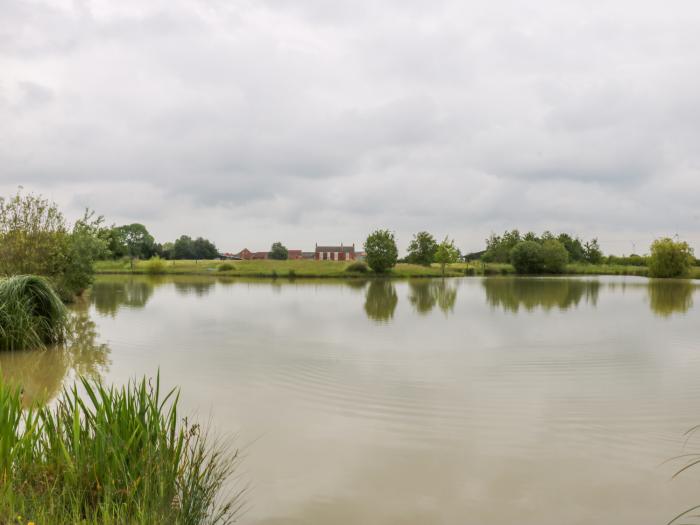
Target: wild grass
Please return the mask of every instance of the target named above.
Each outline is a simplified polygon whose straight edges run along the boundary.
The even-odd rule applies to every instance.
[[[166,273],[167,265],[167,261],[156,256],[144,262],[145,272],[154,275],[162,274]]]
[[[64,336],[67,313],[65,306],[48,281],[44,278],[33,276],[15,276],[0,280],[0,350],[17,350],[42,347],[48,344],[59,342]]]
[[[144,379],[121,388],[107,387],[100,382],[84,379],[64,391],[53,406],[31,406],[23,411],[21,393],[14,387],[0,383],[0,523],[14,523],[17,517],[40,524],[65,523],[115,524],[119,523],[224,524],[232,522],[240,508],[241,491],[223,497],[222,492],[237,463],[237,455],[219,444],[211,442],[199,425],[180,422],[177,408],[179,397],[177,390],[161,393],[159,377],[153,382]]]

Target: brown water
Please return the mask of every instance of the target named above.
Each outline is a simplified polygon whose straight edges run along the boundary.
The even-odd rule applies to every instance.
[[[182,386],[184,411],[196,412],[219,433],[233,434],[245,453],[240,482],[249,484],[248,510],[240,522],[254,524],[626,524],[665,523],[684,508],[700,503],[699,473],[669,480],[678,465],[661,462],[684,452],[683,431],[700,422],[700,309],[692,306],[699,286],[688,281],[656,282],[633,278],[559,279],[506,278],[403,281],[225,281],[210,277],[154,278],[100,277],[89,301],[75,307],[75,340],[59,351],[0,355],[4,375],[22,380],[29,397],[38,397],[43,389],[52,395],[78,371],[118,383],[160,370],[165,383]],[[700,443],[689,443],[690,451],[700,449]]]

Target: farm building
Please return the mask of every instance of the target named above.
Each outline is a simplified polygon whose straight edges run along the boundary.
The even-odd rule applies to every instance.
[[[288,250],[288,259],[291,260],[296,260],[301,259],[303,258],[303,254],[302,250]]]
[[[335,261],[356,260],[354,244],[350,246],[344,246],[341,242],[341,246],[320,246],[316,245],[314,259],[317,260],[330,260]]]
[[[245,260],[250,260],[252,257],[253,253],[249,250],[246,247],[237,254],[240,259]]]

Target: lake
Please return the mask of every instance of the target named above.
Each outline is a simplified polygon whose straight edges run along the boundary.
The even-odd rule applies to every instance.
[[[23,382],[27,397],[52,396],[78,373],[102,377],[108,382],[123,383],[136,376],[161,374],[165,384],[182,387],[182,413],[194,413],[218,434],[233,436],[244,457],[237,483],[248,486],[245,524],[517,524],[665,523],[681,511],[700,502],[699,471],[670,480],[680,464],[663,461],[700,447],[698,440],[685,443],[684,431],[700,422],[700,318],[698,284],[688,281],[650,281],[638,278],[518,278],[506,277],[403,281],[226,280],[208,276],[156,277],[100,276],[89,299],[74,306],[74,339],[62,349],[0,355],[3,374]]]

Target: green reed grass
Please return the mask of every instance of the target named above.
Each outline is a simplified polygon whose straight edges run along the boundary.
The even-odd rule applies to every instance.
[[[64,336],[67,313],[65,306],[50,284],[46,279],[35,276],[14,276],[0,281],[0,350],[17,350],[31,348],[38,348],[48,344],[59,342]]]
[[[10,523],[18,517],[38,524],[69,523],[109,524],[114,523],[220,524],[231,523],[240,509],[241,491],[221,495],[239,459],[227,447],[210,441],[200,426],[179,419],[178,410],[179,393],[175,390],[162,394],[159,377],[153,382],[143,379],[120,388],[108,387],[99,382],[85,379],[65,390],[53,406],[32,406],[23,410],[21,395],[15,387],[0,383],[0,523]]]

